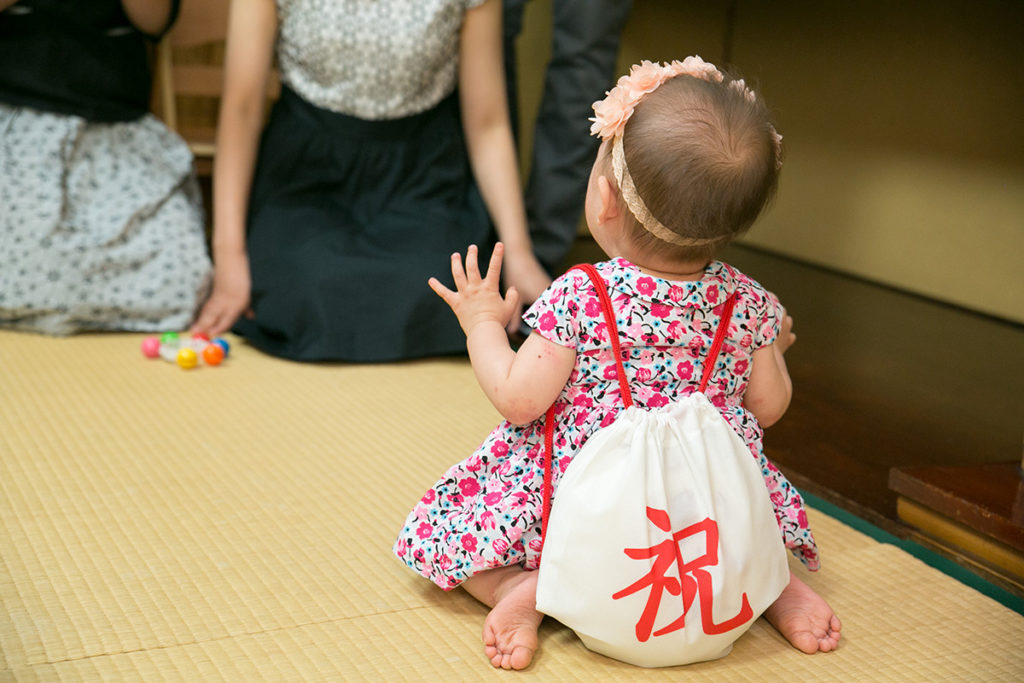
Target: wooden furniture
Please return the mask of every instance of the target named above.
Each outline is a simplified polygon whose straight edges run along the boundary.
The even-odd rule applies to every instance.
[[[954,551],[967,554],[995,566],[1007,574],[1008,578],[1024,586],[1024,476],[1018,461],[1004,463],[949,466],[925,466],[893,468],[890,475],[890,487],[899,494],[897,509],[900,520]]]
[[[227,31],[230,0],[182,0],[179,16],[174,26],[157,48],[156,63],[156,93],[154,109],[169,127],[184,138],[195,156],[197,172],[201,176],[211,176],[215,145],[219,100],[222,91],[224,46]],[[268,83],[268,99],[276,99],[280,86],[276,71],[271,74]]]

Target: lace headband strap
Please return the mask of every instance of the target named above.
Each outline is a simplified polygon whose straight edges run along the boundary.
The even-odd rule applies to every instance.
[[[612,147],[612,161],[615,178],[624,201],[627,207],[643,228],[659,239],[674,245],[685,247],[704,246],[728,240],[732,235],[726,235],[710,238],[689,238],[679,235],[662,224],[649,210],[637,191],[627,167],[623,149],[622,134],[614,136]]]

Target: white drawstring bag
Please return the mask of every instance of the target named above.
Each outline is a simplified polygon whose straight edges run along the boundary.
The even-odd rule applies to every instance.
[[[537,589],[537,609],[572,628],[590,650],[643,667],[672,666],[719,658],[729,653],[733,644],[777,598],[790,580],[787,557],[763,477],[747,446],[701,392],[649,412],[633,405],[622,364],[613,311],[602,279],[592,266],[583,266],[599,292],[614,352],[625,409],[611,425],[596,432],[570,462],[551,503],[553,409],[546,418],[545,500],[543,546]],[[706,386],[727,329],[734,299],[729,298],[705,367],[699,392]]]

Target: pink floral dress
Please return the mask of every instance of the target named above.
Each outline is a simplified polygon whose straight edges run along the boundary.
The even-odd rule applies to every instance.
[[[619,258],[595,265],[607,284],[614,309],[634,401],[640,407],[655,408],[696,391],[702,371],[702,361],[713,340],[723,302],[733,290],[738,293],[729,330],[705,394],[747,444],[761,468],[785,545],[812,571],[819,567],[818,555],[800,494],[763,454],[761,426],[741,404],[749,378],[753,351],[772,343],[780,330],[782,309],[776,297],[750,278],[722,262],[711,262],[699,282],[674,282],[646,275],[626,260]],[[481,570],[518,564],[534,570],[540,562],[544,417],[525,425],[501,422],[469,458],[451,467],[412,509],[394,546],[394,553],[416,571],[448,590]],[[574,269],[557,279],[523,317],[535,330],[549,340],[577,351],[575,367],[556,404],[554,497],[560,475],[583,444],[599,427],[610,425],[622,407],[614,363],[598,297],[586,274]]]

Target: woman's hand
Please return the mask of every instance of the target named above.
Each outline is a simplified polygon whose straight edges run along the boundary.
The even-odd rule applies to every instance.
[[[218,258],[215,270],[213,292],[204,305],[196,321],[190,331],[194,333],[202,333],[213,338],[228,330],[241,315],[251,318],[253,314],[249,307],[251,286],[248,258],[244,251],[230,256],[222,256]]]
[[[456,315],[462,328],[468,337],[473,329],[481,324],[494,323],[504,329],[518,309],[519,295],[515,287],[510,287],[503,298],[499,289],[504,246],[500,241],[494,248],[487,271],[486,277],[481,277],[478,264],[478,248],[474,245],[468,246],[465,268],[458,253],[452,254],[451,265],[456,291],[452,291],[435,278],[429,279],[429,285],[450,307]]]
[[[530,249],[524,249],[516,252],[510,251],[505,255],[505,279],[508,284],[516,288],[525,304],[531,304],[538,299],[551,283],[551,279]]]

